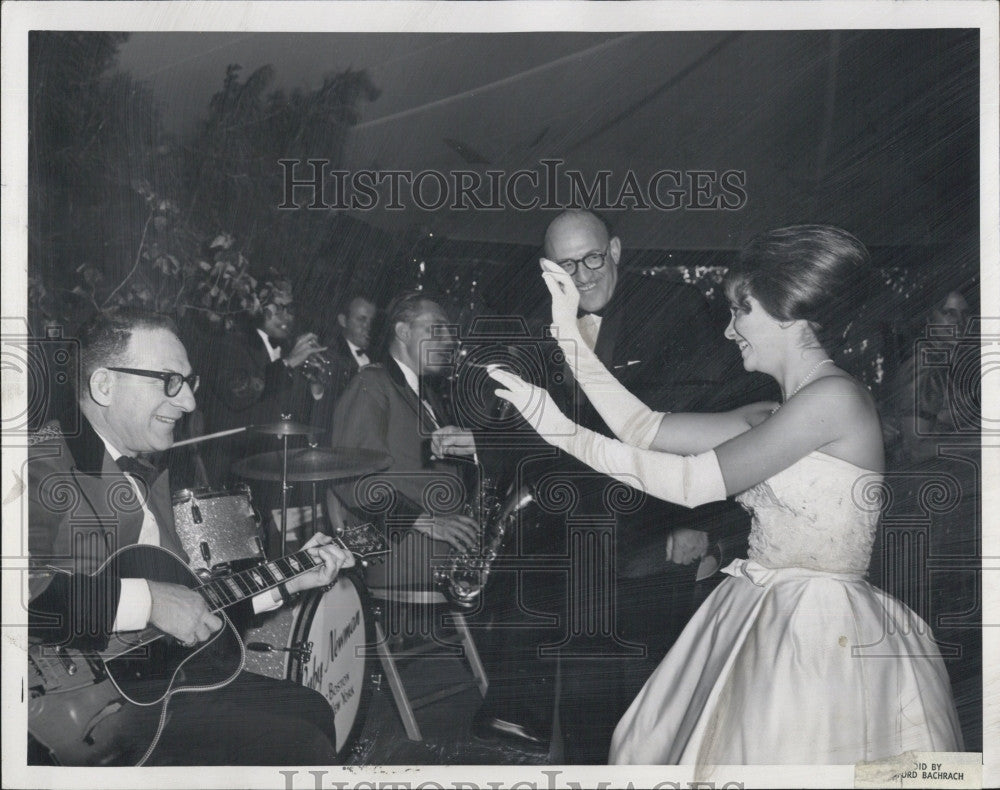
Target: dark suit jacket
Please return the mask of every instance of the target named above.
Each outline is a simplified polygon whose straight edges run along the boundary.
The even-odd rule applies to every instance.
[[[84,418],[79,436],[63,438],[58,422],[49,423],[35,438],[28,455],[30,589],[29,623],[32,633],[43,637],[46,642],[83,648],[102,646],[111,633],[120,594],[120,583],[113,577],[104,585],[89,577],[115,550],[137,543],[144,516],[132,486],[105,449],[103,442]],[[160,546],[188,560],[174,529],[168,473],[162,472],[154,481],[146,501],[160,528]]]
[[[206,431],[210,433],[238,427],[271,423],[281,419],[282,414],[291,414],[295,421],[308,421],[312,400],[306,379],[290,369],[280,359],[272,362],[256,329],[249,328],[226,335],[212,355],[215,368],[206,370],[204,394],[199,390],[199,401],[205,412]],[[219,485],[231,479],[231,464],[247,456],[279,449],[273,437],[254,434],[239,434],[206,443],[201,448],[212,484]]]
[[[312,404],[310,423],[327,434],[331,431],[334,411],[337,402],[353,378],[360,369],[358,358],[350,348],[342,334],[338,332],[329,342],[325,354],[330,362],[330,379],[324,390],[323,397]]]
[[[622,275],[612,298],[600,313],[602,321],[594,352],[627,389],[656,411],[710,411],[726,409],[738,405],[734,396],[741,388],[730,383],[731,378],[743,378],[741,360],[733,344],[725,340],[722,328],[714,325],[706,300],[695,287],[656,278]],[[580,392],[583,406],[580,413],[587,427],[607,431],[606,426]]]
[[[212,406],[208,415],[210,431],[280,420],[281,414],[298,407],[300,412],[304,386],[296,381],[296,376],[281,359],[271,362],[256,328],[232,333],[224,338],[215,355],[215,371],[206,371],[207,394],[211,396]],[[309,415],[292,413],[296,419],[304,419]]]
[[[767,397],[764,378],[747,376],[735,347],[723,337],[723,329],[713,324],[706,300],[695,287],[659,279],[622,274],[609,304],[604,308],[595,353],[622,384],[648,406],[656,411],[721,411]],[[664,570],[665,541],[670,529],[684,527],[708,531],[713,542],[733,532],[748,529],[748,521],[739,507],[730,502],[714,503],[691,510],[650,498],[636,512],[617,515],[617,546],[619,571],[626,576],[643,576]],[[604,434],[614,436],[570,376],[566,390],[580,424]],[[605,509],[596,486],[584,495],[593,507]]]
[[[434,426],[416,395],[406,382],[398,365],[391,359],[386,365],[374,364],[367,366],[356,375],[338,401],[334,412],[332,445],[370,449],[389,454],[393,460],[388,470],[358,480],[341,483],[333,487],[338,496],[358,519],[384,521],[391,539],[397,543],[395,558],[405,553],[412,562],[393,564],[393,558],[383,566],[373,566],[369,571],[369,583],[379,586],[391,575],[395,583],[415,587],[426,587],[430,582],[427,566],[417,568],[415,555],[448,554],[448,544],[430,540],[423,535],[409,530],[416,516],[423,512],[447,514],[461,512],[467,496],[464,470],[457,463],[429,460],[429,438]],[[441,400],[432,400],[440,425],[450,424]],[[384,495],[388,489],[393,493],[387,499]]]

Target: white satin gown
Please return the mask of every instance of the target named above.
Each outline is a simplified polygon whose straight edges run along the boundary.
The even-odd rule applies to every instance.
[[[725,765],[774,764],[848,764],[886,758],[908,751],[962,751],[962,738],[946,670],[928,627],[912,610],[864,580],[878,520],[878,491],[882,475],[816,451],[736,498],[753,514],[749,559],[733,561],[722,571],[730,576],[705,601],[618,724],[611,747],[610,763]]]

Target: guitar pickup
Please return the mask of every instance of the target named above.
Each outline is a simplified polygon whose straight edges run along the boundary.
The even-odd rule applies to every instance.
[[[232,563],[228,562],[221,562],[211,566],[211,576],[221,576],[230,575],[232,572]]]

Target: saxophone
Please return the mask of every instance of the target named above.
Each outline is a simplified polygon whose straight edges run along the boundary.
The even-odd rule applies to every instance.
[[[516,525],[516,521],[521,511],[534,501],[534,493],[529,486],[511,485],[502,499],[499,493],[496,482],[493,478],[483,477],[468,510],[470,515],[480,523],[479,552],[460,552],[453,549],[443,564],[435,568],[435,580],[449,601],[458,606],[468,608],[474,606],[486,585],[493,563],[499,555],[509,533]]]

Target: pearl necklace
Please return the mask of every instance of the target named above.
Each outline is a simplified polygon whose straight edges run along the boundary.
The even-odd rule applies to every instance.
[[[812,378],[813,376],[823,364],[832,363],[831,359],[827,358],[818,362],[802,380],[792,393],[783,401],[786,402],[796,395]]]
[[[826,363],[832,363],[832,359],[823,359],[814,366],[790,395],[783,402],[778,404],[770,413],[773,416],[781,407],[785,403],[797,394],[810,380],[819,368],[821,366]]]

